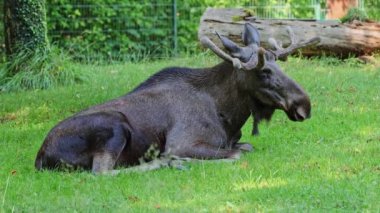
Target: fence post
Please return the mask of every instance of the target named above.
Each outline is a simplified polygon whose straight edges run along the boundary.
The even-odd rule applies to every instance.
[[[178,43],[177,28],[177,2],[176,0],[172,0],[172,1],[173,21],[173,52],[174,56],[177,56]]]
[[[313,17],[317,20],[321,20],[321,7],[320,0],[317,0],[315,1],[313,6],[314,6],[315,17]]]

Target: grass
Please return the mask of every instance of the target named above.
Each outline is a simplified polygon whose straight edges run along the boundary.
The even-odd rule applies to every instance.
[[[0,66],[0,91],[15,91],[35,89],[45,89],[55,87],[61,85],[68,86],[78,82],[83,82],[87,77],[81,73],[73,66],[69,56],[63,52],[56,46],[52,46],[45,49],[39,49],[32,51],[28,49],[24,49],[17,53],[10,62],[5,63]]]
[[[352,59],[343,62],[329,58],[311,60],[291,58],[288,62],[281,64],[285,71],[304,87],[310,94],[313,106],[311,119],[301,123],[290,122],[283,112],[276,112],[271,123],[260,125],[261,135],[254,138],[249,135],[252,126],[250,120],[243,128],[243,141],[250,141],[256,148],[255,152],[246,154],[239,160],[233,163],[213,163],[207,162],[190,164],[188,170],[184,171],[165,169],[143,173],[136,173],[114,176],[95,176],[86,172],[36,172],[34,168],[34,158],[48,131],[59,121],[84,108],[123,95],[159,69],[173,65],[197,67],[210,66],[218,62],[215,58],[202,55],[189,58],[174,59],[136,64],[92,65],[75,64],[75,67],[83,72],[92,73],[87,83],[77,85],[46,90],[25,91],[0,94],[0,212],[153,212],[157,211],[170,212],[296,212],[305,211],[376,212],[380,210],[380,68],[375,65],[363,65]]]

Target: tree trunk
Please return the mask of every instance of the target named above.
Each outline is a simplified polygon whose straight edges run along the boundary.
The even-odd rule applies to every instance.
[[[304,48],[301,51],[303,55],[309,56],[326,54],[345,58],[351,55],[361,56],[380,50],[380,23],[356,22],[346,24],[342,24],[337,21],[291,20],[257,19],[251,16],[249,10],[239,9],[218,9],[208,8],[202,16],[198,33],[198,37],[207,36],[220,47],[223,47],[213,32],[217,31],[219,34],[227,36],[232,40],[241,44],[241,35],[243,28],[243,24],[249,22],[259,29],[261,36],[261,45],[268,48],[268,38],[273,37],[277,40],[281,41],[286,47],[290,42],[285,26],[289,26],[293,29],[295,36],[301,40],[309,39],[315,36],[319,36],[322,40],[318,45]]]
[[[45,0],[4,0],[4,27],[5,43],[6,53],[8,61],[11,61],[14,56],[21,51],[28,50],[34,51],[38,49],[45,49],[49,48],[49,43],[47,37],[46,12],[45,5]]]

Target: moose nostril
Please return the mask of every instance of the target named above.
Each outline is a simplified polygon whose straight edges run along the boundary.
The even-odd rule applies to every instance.
[[[298,107],[296,110],[296,114],[297,114],[299,118],[298,120],[305,120],[308,116],[304,109],[302,107]]]

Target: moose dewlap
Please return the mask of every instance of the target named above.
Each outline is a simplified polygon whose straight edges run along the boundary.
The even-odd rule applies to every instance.
[[[91,107],[64,120],[55,126],[48,134],[37,155],[35,165],[37,169],[53,169],[67,166],[89,170],[95,173],[109,172],[116,167],[125,167],[137,165],[145,161],[150,161],[165,156],[176,156],[180,158],[213,159],[237,159],[243,150],[252,150],[252,145],[239,142],[242,127],[251,114],[254,118],[256,126],[263,119],[269,120],[276,109],[283,110],[292,121],[302,121],[310,117],[311,106],[309,97],[301,87],[286,75],[276,63],[276,59],[283,59],[298,48],[317,43],[320,39],[316,38],[302,42],[297,42],[289,28],[289,33],[293,42],[289,47],[283,49],[273,38],[271,42],[273,47],[270,51],[260,47],[260,34],[254,26],[246,23],[242,36],[245,46],[240,47],[226,37],[219,36],[228,53],[221,50],[206,37],[201,39],[202,43],[222,59],[221,63],[209,68],[195,69],[174,67],[162,70],[152,76],[128,94],[102,104]]]

